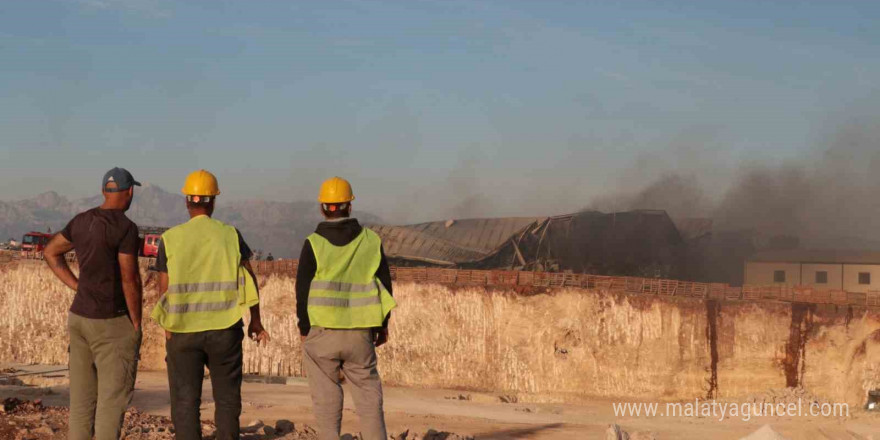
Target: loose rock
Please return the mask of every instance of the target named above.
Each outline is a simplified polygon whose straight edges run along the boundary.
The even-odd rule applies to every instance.
[[[283,435],[294,431],[295,427],[294,423],[288,420],[282,419],[277,421],[275,425],[275,429],[277,433]]]

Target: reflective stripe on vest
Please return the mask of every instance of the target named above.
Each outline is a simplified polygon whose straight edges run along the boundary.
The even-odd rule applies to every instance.
[[[163,297],[162,302],[166,313],[173,314],[179,314],[191,312],[221,311],[236,308],[238,307],[238,299],[226,302],[216,303],[186,303],[171,305],[167,303],[167,297]]]
[[[378,287],[373,283],[358,284],[335,281],[312,281],[311,285],[311,289],[316,290],[325,290],[341,292],[351,292],[364,293],[373,291]]]
[[[316,306],[343,307],[356,307],[376,304],[380,304],[380,299],[378,295],[362,298],[342,298],[320,297],[313,297],[309,298],[308,304]]]
[[[351,242],[344,246],[335,246],[318,234],[311,234],[308,239],[316,259],[316,274],[310,286],[308,302],[308,313],[311,325],[328,328],[359,328],[380,327],[387,315],[397,304],[375,275],[381,261],[381,239],[372,231],[366,228]]]
[[[242,318],[242,308],[252,306],[258,302],[254,280],[241,267],[238,234],[234,228],[206,216],[199,216],[182,225],[170,229],[163,234],[163,238],[168,266],[169,288],[154,308],[151,315],[163,328],[172,332],[185,333],[224,329],[233,325]]]
[[[169,285],[167,293],[176,294],[223,291],[233,291],[238,289],[238,282],[231,281],[229,282],[208,282],[184,284],[179,284]]]

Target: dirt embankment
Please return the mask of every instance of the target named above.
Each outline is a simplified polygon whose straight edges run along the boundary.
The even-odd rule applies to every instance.
[[[650,296],[632,296],[591,290],[561,289],[538,295],[524,296],[509,292],[478,289],[451,289],[445,286],[405,283],[394,286],[399,305],[392,318],[390,343],[379,350],[381,374],[389,385],[469,389],[508,394],[514,399],[536,401],[575,401],[591,397],[635,396],[645,399],[683,399],[742,396],[790,386],[800,386],[828,400],[862,406],[868,389],[880,388],[880,310],[845,306],[707,301]],[[0,320],[0,359],[11,362],[66,364],[66,310],[73,296],[40,264],[13,264],[0,275],[0,307],[7,312]],[[302,375],[302,366],[295,314],[294,283],[290,278],[273,277],[262,280],[263,318],[274,339],[267,348],[245,342],[247,372],[277,375]],[[144,369],[164,369],[164,347],[161,329],[147,321],[141,363]],[[146,274],[146,315],[157,299],[154,278]]]

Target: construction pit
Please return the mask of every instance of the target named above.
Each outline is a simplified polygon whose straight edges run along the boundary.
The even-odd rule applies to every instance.
[[[880,414],[864,409],[870,392],[880,387],[880,309],[866,305],[737,300],[620,293],[604,287],[549,287],[529,290],[406,280],[398,273],[394,291],[399,307],[392,316],[389,344],[378,349],[389,432],[397,438],[536,438],[561,439],[650,438],[661,439],[880,438]],[[6,312],[0,322],[0,364],[17,372],[36,372],[0,386],[0,398],[27,401],[20,416],[14,411],[0,413],[0,438],[65,438],[65,426],[49,426],[53,434],[28,433],[17,416],[63,420],[68,391],[64,373],[38,374],[42,371],[63,369],[67,361],[67,309],[73,296],[41,262],[19,261],[0,266],[0,306]],[[287,434],[309,438],[312,419],[308,389],[303,374],[295,313],[294,280],[289,272],[262,268],[260,274],[263,321],[274,340],[264,348],[246,341],[243,426],[259,426],[251,438],[294,438],[259,430],[289,419],[298,430]],[[133,414],[167,430],[169,402],[165,372],[163,334],[154,323],[146,322]],[[750,415],[686,410],[710,407],[718,409],[755,405],[801,408],[800,412]],[[158,300],[155,273],[144,270],[146,311]],[[347,400],[343,431],[357,435],[357,415]],[[213,411],[208,380],[201,413],[208,427]],[[652,415],[623,411],[629,409],[659,405],[660,411]],[[685,409],[678,413],[665,413],[670,407]],[[812,406],[829,412],[810,414]],[[13,421],[18,431],[3,430]]]

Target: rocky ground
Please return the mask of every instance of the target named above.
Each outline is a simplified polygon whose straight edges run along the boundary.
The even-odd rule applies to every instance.
[[[510,393],[482,393],[471,390],[419,389],[389,386],[384,388],[386,419],[392,440],[455,439],[475,438],[485,440],[537,439],[546,440],[702,440],[708,438],[730,440],[770,440],[812,438],[861,440],[880,439],[880,414],[852,407],[850,417],[797,417],[757,416],[747,420],[731,416],[721,421],[716,417],[656,417],[619,415],[613,406],[618,401],[597,399],[576,405],[530,400],[530,396]],[[62,407],[70,400],[66,374],[57,372],[58,366],[15,366],[6,370],[0,364],[0,440],[67,439],[67,410]],[[242,396],[243,412],[241,417],[245,439],[315,439],[315,433],[308,426],[315,426],[310,391],[305,381],[292,380],[283,385],[250,381],[243,383]],[[139,372],[133,404],[136,409],[128,413],[124,434],[126,439],[172,439],[167,376],[164,372]],[[721,400],[735,404],[833,403],[807,390],[796,388],[765,391]],[[343,420],[343,432],[356,433],[360,425],[353,402],[347,400]],[[215,410],[210,381],[206,381],[203,393],[203,417],[208,420]],[[213,433],[213,424],[206,420],[203,427],[206,434]],[[358,438],[350,434],[346,440]]]
[[[6,398],[0,407],[0,440],[63,440],[67,438],[68,408],[44,406],[40,400],[28,401],[15,398]],[[135,409],[130,409],[125,416],[122,439],[127,440],[174,440],[174,429],[169,418],[145,414]],[[251,440],[313,440],[318,438],[314,429],[306,425],[299,425],[287,420],[279,420],[273,425],[267,425],[260,421],[256,421],[242,428],[242,439]],[[407,431],[391,435],[391,440],[472,440],[473,438],[446,432],[430,430],[424,433]],[[207,440],[214,439],[214,423],[206,421],[203,425],[203,434]],[[342,436],[342,440],[358,440],[360,436],[349,434]]]

